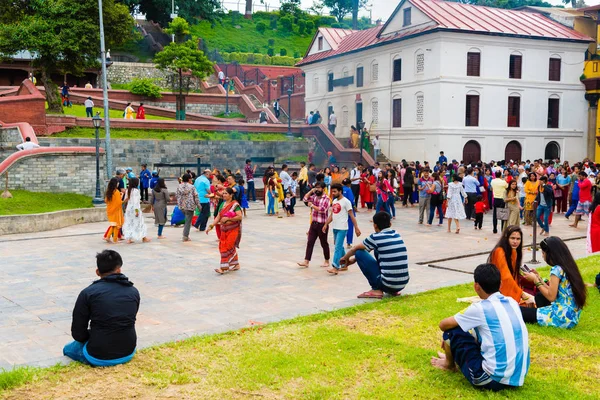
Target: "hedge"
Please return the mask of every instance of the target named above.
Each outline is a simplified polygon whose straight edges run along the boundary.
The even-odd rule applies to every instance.
[[[250,53],[233,52],[231,53],[220,53],[225,62],[236,62],[240,64],[272,65],[285,66],[293,66],[302,59],[286,56],[275,56],[271,57],[267,55]]]

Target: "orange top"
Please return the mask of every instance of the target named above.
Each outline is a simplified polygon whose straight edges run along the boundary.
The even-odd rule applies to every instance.
[[[491,263],[497,267],[501,274],[501,280],[500,293],[507,297],[512,297],[517,303],[521,303],[521,298],[523,291],[518,284],[509,267],[506,262],[505,251],[501,248],[497,248],[492,254],[491,259]],[[511,262],[516,268],[520,268],[516,265],[517,253],[513,248],[512,253]]]

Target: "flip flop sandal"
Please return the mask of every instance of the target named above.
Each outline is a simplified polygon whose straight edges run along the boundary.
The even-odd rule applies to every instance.
[[[238,265],[236,266],[235,266],[229,269],[229,271],[235,271],[240,270],[240,266]]]
[[[229,271],[229,269],[223,268],[216,268],[218,269],[214,269],[214,271],[221,275],[222,275],[227,272]]]
[[[365,298],[382,299],[383,297],[383,295],[373,293],[372,291],[368,291],[356,296],[359,298]]]

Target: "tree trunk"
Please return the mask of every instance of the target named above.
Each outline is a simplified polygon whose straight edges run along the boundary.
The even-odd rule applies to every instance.
[[[577,0],[571,0],[571,4],[573,9],[577,8]]]
[[[245,15],[244,17],[247,19],[252,19],[252,4],[253,0],[246,0]]]
[[[358,14],[359,4],[359,0],[353,0],[353,9],[352,16],[353,26],[353,30],[357,30],[358,28]]]
[[[51,80],[50,75],[46,70],[42,68],[41,73],[41,78],[45,91],[46,98],[48,105],[48,111],[52,113],[56,113],[63,114],[63,108],[60,94],[59,94],[57,85]]]

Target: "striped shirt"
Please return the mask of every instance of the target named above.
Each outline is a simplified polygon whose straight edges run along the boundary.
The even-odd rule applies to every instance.
[[[474,329],[481,347],[481,352],[484,359],[482,363],[483,370],[490,375],[494,381],[511,386],[522,386],[529,367],[530,360],[529,353],[528,332],[523,320],[521,312],[516,301],[497,292],[479,303],[473,304],[465,310],[454,317],[462,330],[466,331]]]
[[[402,290],[407,284],[409,280],[408,261],[408,256],[406,247],[400,234],[391,228],[387,228],[379,232],[374,232],[362,242],[368,252],[373,251],[381,270],[382,283],[389,288],[398,291]]]
[[[331,206],[331,201],[328,196],[324,194],[321,196],[312,195],[310,196],[305,196],[303,200],[306,202],[311,203],[319,209],[312,209],[312,222],[320,223],[324,224],[327,220],[330,206]]]

